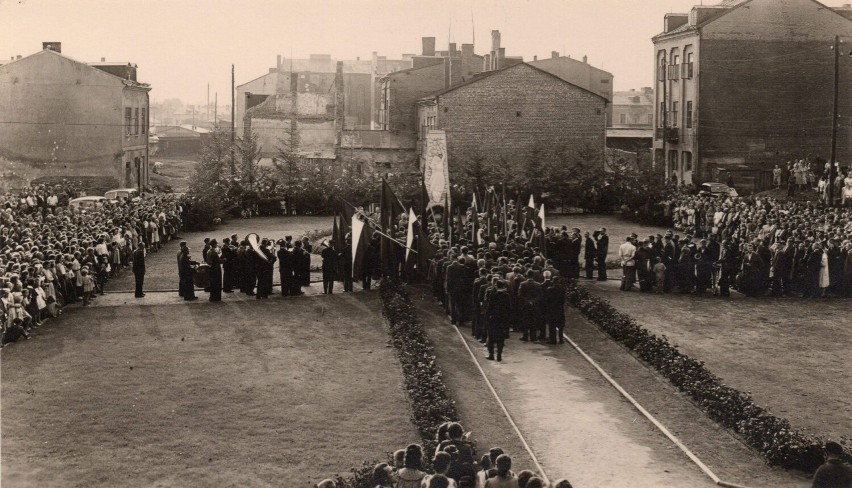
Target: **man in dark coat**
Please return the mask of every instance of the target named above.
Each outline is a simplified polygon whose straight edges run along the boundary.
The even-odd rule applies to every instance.
[[[339,254],[339,258],[341,262],[342,281],[343,281],[344,292],[353,292],[353,282],[352,271],[353,261],[351,237],[347,234],[345,241]]]
[[[696,251],[696,254],[693,258],[696,264],[696,294],[703,294],[707,289],[712,287],[713,260],[711,258],[711,254],[707,246],[707,241],[702,239]]]
[[[187,247],[186,241],[181,241],[179,244],[179,249],[176,255],[177,264],[178,268],[179,280],[179,296],[182,297],[184,296],[183,291],[184,291],[182,283],[182,279],[181,260],[183,253],[183,249]]]
[[[812,246],[811,250],[807,255],[805,259],[805,286],[804,297],[811,298],[819,298],[821,294],[819,285],[821,268],[822,254],[823,252],[819,243],[814,242]]]
[[[505,286],[505,282],[495,279],[495,291],[488,296],[488,301],[484,304],[485,310],[485,319],[487,323],[487,333],[488,337],[487,341],[488,355],[487,359],[494,360],[495,344],[496,346],[496,361],[502,361],[502,354],[504,346],[504,341],[509,337],[510,317],[510,298]],[[541,286],[536,283],[536,286]]]
[[[486,323],[484,319],[483,296],[484,292],[483,285],[487,284],[487,270],[484,268],[480,268],[472,286],[472,334],[475,339],[480,339],[486,336],[485,329]]]
[[[649,240],[638,243],[635,255],[636,271],[639,284],[640,292],[650,292],[653,287],[653,280],[654,276],[652,271],[655,255],[654,257],[653,243]]]
[[[146,271],[145,260],[145,255],[144,244],[138,243],[133,255],[133,262],[132,269],[135,280],[135,298],[141,298],[145,296],[143,292],[144,276]]]
[[[335,241],[331,240],[323,248],[321,252],[322,262],[323,292],[325,294],[333,294],[333,287],[338,267],[338,252],[335,246]]]
[[[310,255],[302,246],[302,242],[297,240],[298,241],[294,241],[294,247],[292,255],[292,260],[294,275],[293,280],[294,280],[291,292],[292,295],[303,295],[304,293],[301,289],[305,281],[305,274],[307,274],[309,281],[310,269]]]
[[[826,462],[818,468],[813,477],[812,488],[847,488],[852,487],[852,467],[842,460],[843,452],[843,447],[839,444],[830,440],[825,445]]]
[[[566,236],[564,245],[565,259],[565,278],[571,280],[579,278],[580,265],[579,263],[580,257],[579,257],[583,241],[578,228],[573,228],[571,234]]]
[[[223,241],[221,258],[224,272],[223,279],[223,292],[228,293],[232,293],[235,282],[235,276],[236,256],[235,249],[232,247],[230,239],[226,237]]]
[[[209,286],[209,301],[213,302],[217,302],[221,301],[222,285],[222,271],[221,260],[219,255],[218,242],[214,239],[210,239],[209,244],[210,248],[208,249],[206,262],[210,267],[209,271],[210,275]]]
[[[563,343],[562,331],[564,328],[564,311],[565,289],[561,284],[558,276],[553,277],[549,271],[545,271],[544,274],[545,281],[542,285],[542,312],[544,320],[547,326],[549,336],[548,341],[550,344]]]
[[[664,238],[664,242],[662,250],[662,262],[666,268],[665,281],[663,287],[663,291],[666,293],[670,293],[676,281],[677,272],[676,264],[678,256],[675,244],[672,235],[667,233]]]
[[[595,267],[595,261],[597,254],[595,242],[588,232],[586,232],[584,238],[584,254],[586,278],[592,280]]]
[[[606,228],[601,228],[596,237],[596,246],[597,256],[596,254],[598,269],[598,281],[607,281],[606,259],[608,253],[609,237],[606,233]]]
[[[198,264],[196,261],[191,260],[188,247],[184,245],[180,248],[179,263],[179,274],[181,295],[185,301],[198,300],[194,293],[194,279],[193,281],[194,266]]]
[[[529,269],[526,274],[527,279],[519,285],[518,291],[519,317],[522,324],[524,323],[522,341],[535,341],[538,339],[545,340],[544,322],[541,312],[542,286],[534,279],[536,273]]]
[[[781,243],[775,244],[778,246],[772,258],[771,267],[772,280],[771,291],[772,295],[777,297],[790,293],[790,281],[793,269],[795,250],[794,238],[789,238],[783,247]]]
[[[294,268],[292,252],[288,248],[285,240],[280,240],[276,243],[280,246],[277,255],[279,266],[279,273],[281,285],[281,295],[285,297],[293,294],[294,286]]]
[[[260,245],[260,249],[264,256],[258,255],[258,282],[256,299],[266,299],[272,292],[274,268],[274,264],[276,260],[275,256],[269,248],[270,242],[266,239],[262,239]]]
[[[446,292],[449,298],[451,322],[452,324],[461,326],[462,316],[462,288],[464,281],[465,265],[464,267],[465,260],[464,256],[460,256],[447,266],[445,277],[445,284]]]

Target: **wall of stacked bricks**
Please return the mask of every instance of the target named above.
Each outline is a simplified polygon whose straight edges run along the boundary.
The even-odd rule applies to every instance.
[[[415,121],[415,102],[421,98],[430,94],[435,93],[445,88],[445,68],[443,63],[433,65],[410,71],[404,71],[390,75],[390,88],[391,92],[389,109],[389,130],[414,134],[417,130],[417,125]]]
[[[700,47],[698,134],[702,170],[713,164],[746,164],[755,168],[769,169],[792,158],[811,157],[829,158],[830,148],[834,66],[833,42],[836,34],[848,40],[852,35],[852,20],[813,2],[797,0],[754,0],[702,28]],[[839,114],[852,114],[852,93],[848,89],[852,74],[851,49],[847,41],[841,50],[840,71]],[[852,158],[852,126],[847,119],[841,119],[837,136],[837,160],[847,164]]]
[[[549,152],[564,148],[571,154],[589,145],[602,151],[605,144],[605,101],[602,97],[567,83],[549,74],[525,65],[519,65],[439,96],[438,109],[438,128],[446,130],[450,165],[457,168],[477,152],[485,156],[488,165],[499,165],[502,157],[511,161],[528,161],[537,147],[545,157]]]

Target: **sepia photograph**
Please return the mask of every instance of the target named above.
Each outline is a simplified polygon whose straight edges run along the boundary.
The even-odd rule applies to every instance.
[[[4,488],[272,488],[852,488],[852,3],[842,0],[0,0],[0,485]]]

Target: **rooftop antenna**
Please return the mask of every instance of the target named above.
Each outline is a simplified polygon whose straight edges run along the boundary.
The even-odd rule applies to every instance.
[[[471,10],[471,16],[472,36],[472,43],[475,49],[475,32],[474,17],[472,7]]]

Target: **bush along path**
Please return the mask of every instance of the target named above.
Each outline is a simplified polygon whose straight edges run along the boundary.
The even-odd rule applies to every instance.
[[[573,283],[567,286],[566,295],[567,301],[585,317],[614,339],[635,353],[639,358],[652,366],[680,390],[688,394],[711,418],[740,435],[752,447],[758,450],[771,464],[812,473],[824,462],[823,448],[825,440],[793,429],[787,420],[773,415],[766,408],[756,405],[749,394],[724,385],[721,379],[705,368],[704,363],[681,353],[665,336],[659,337],[642,327],[630,316],[619,311],[604,299],[595,296],[586,289]],[[852,461],[852,455],[846,450],[844,457],[846,461]]]
[[[437,447],[436,436],[438,426],[448,421],[458,421],[458,415],[454,401],[437,364],[435,355],[425,329],[419,318],[409,295],[400,281],[383,279],[379,287],[382,305],[382,314],[388,323],[391,340],[401,365],[408,397],[411,403],[411,420],[419,432],[424,453],[433,453]],[[337,476],[335,480],[338,487],[355,488],[370,488],[374,486],[371,479],[374,467],[377,461],[366,461],[360,467],[352,468],[348,477]],[[393,466],[392,455],[390,451],[385,461]],[[423,461],[428,466],[432,461],[426,456]]]

